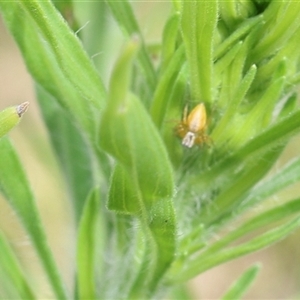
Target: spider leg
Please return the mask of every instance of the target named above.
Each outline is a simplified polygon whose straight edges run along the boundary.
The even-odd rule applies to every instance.
[[[183,115],[183,119],[182,121],[186,126],[187,122],[188,110],[188,106],[186,105],[185,104]]]

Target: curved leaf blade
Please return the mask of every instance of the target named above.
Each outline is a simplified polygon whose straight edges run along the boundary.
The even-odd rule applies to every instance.
[[[296,217],[295,219],[287,223],[265,233],[241,245],[228,249],[223,250],[217,253],[214,253],[210,256],[205,256],[202,258],[201,254],[196,257],[186,264],[185,269],[180,272],[177,276],[177,279],[173,278],[172,282],[183,282],[213,267],[218,265],[253,252],[260,250],[269,246],[285,238],[292,232],[299,227],[300,223],[300,218]]]
[[[3,289],[6,285],[6,281],[13,285],[13,293],[19,294],[17,296],[23,299],[30,299],[34,300],[36,297],[21,267],[18,262],[17,258],[15,256],[13,251],[8,244],[1,232],[0,234],[0,266],[1,266],[0,270],[1,282],[4,286],[2,286]],[[5,278],[3,281],[3,277]]]
[[[189,64],[190,70],[191,89],[192,99],[197,102],[211,102],[213,97],[212,96],[213,61],[213,39],[216,28],[218,16],[218,1],[212,0],[214,1],[191,0],[193,1],[182,1],[182,15],[181,24],[183,40],[185,45],[187,60]]]
[[[77,255],[78,287],[78,299],[96,299],[96,293],[95,270],[95,243],[95,237],[98,214],[99,206],[99,193],[96,188],[89,196],[85,203],[84,209],[79,226],[77,244]]]
[[[127,195],[126,201],[137,201],[129,205],[132,212],[136,212],[141,222],[148,246],[140,272],[133,286],[130,296],[132,298],[141,296],[147,290],[153,292],[159,280],[173,260],[175,249],[175,219],[172,199],[174,188],[172,168],[165,148],[157,130],[141,102],[134,95],[127,93],[131,76],[131,64],[137,49],[136,40],[129,44],[116,64],[111,80],[109,102],[101,120],[100,133],[100,146],[114,157],[127,174],[128,178],[134,188],[126,191]],[[121,200],[119,210],[124,210]],[[130,195],[134,189],[135,195]]]
[[[17,106],[9,107],[1,111],[0,112],[0,138],[6,134],[18,124],[22,116],[26,111],[28,107],[29,103],[25,102]]]
[[[14,37],[24,57],[25,62],[30,72],[36,81],[46,89],[59,103],[71,117],[80,127],[83,132],[94,138],[98,126],[99,116],[99,112],[103,108],[106,94],[104,86],[91,62],[84,51],[79,41],[50,1],[34,1],[27,1],[1,2],[0,7],[4,21]]]
[[[35,202],[34,197],[29,186],[26,176],[21,165],[18,157],[11,144],[7,138],[2,138],[0,141],[0,189],[7,199],[14,210],[17,214],[28,233],[39,255],[50,282],[56,294],[57,298],[62,299],[67,299],[65,290],[51,252],[46,240],[45,234]]]
[[[222,297],[221,299],[224,300],[230,300],[234,299],[236,300],[240,299],[243,295],[249,288],[255,279],[260,269],[260,266],[256,265],[254,265],[244,272],[234,283],[229,289]]]
[[[127,0],[120,1],[106,0],[106,1],[112,12],[116,20],[119,24],[121,28],[125,33],[129,37],[137,36],[141,41],[141,46],[138,54],[137,55],[139,64],[141,68],[146,79],[149,90],[154,90],[156,83],[156,76],[154,68],[147,51],[145,43],[143,39],[143,36],[140,29],[134,14],[131,6]]]

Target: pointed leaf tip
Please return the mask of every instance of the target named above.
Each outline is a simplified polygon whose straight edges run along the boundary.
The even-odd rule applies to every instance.
[[[16,107],[16,111],[17,111],[19,117],[21,118],[22,116],[27,110],[29,106],[29,102],[25,102],[21,104]]]

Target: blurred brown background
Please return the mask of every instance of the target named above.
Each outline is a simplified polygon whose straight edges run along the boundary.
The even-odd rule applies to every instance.
[[[39,113],[34,93],[34,84],[29,75],[19,52],[14,42],[1,22],[0,27],[0,109],[26,101],[30,101],[30,109],[25,115],[21,123],[10,135],[23,163],[37,201],[43,222],[46,228],[50,244],[69,290],[72,290],[75,253],[75,235],[72,216],[62,178],[50,147],[48,137]],[[287,239],[270,248],[215,268],[197,277],[190,284],[196,299],[218,299],[234,280],[247,268],[255,262],[261,262],[263,267],[254,284],[244,298],[249,299],[299,299],[300,273],[300,247],[299,238],[300,230]],[[9,238],[13,246],[17,251],[22,262],[29,270],[29,275],[39,281],[41,299],[50,299],[51,295],[41,268],[33,250],[30,246],[30,241],[21,227],[14,213],[4,199],[0,196],[0,227]],[[163,25],[169,13],[170,3],[157,1],[136,2],[135,8],[142,29],[149,40],[155,42],[160,41]],[[269,200],[269,205],[276,205],[299,195],[299,186],[294,186]],[[281,160],[274,169],[291,158],[299,154],[299,139],[294,139],[286,150]],[[115,32],[116,44],[120,45],[124,41],[117,27],[113,24]]]

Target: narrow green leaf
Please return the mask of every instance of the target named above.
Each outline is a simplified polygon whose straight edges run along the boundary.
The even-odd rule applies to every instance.
[[[66,293],[64,289],[62,281],[60,277],[51,252],[49,246],[46,241],[45,235],[35,202],[33,195],[31,191],[26,177],[17,155],[8,139],[2,138],[0,142],[0,189],[7,199],[14,210],[17,214],[28,233],[39,255],[49,280],[58,299],[67,299]]]
[[[237,148],[253,137],[256,133],[261,131],[264,128],[269,125],[274,108],[277,101],[280,97],[282,93],[285,81],[285,77],[279,77],[281,78],[276,78],[265,92],[264,94],[254,107],[249,113],[243,122],[239,124],[238,131],[235,127],[235,133],[232,138],[229,142],[229,147]]]
[[[162,133],[166,146],[168,150],[170,159],[174,166],[179,166],[182,162],[183,148],[174,130],[181,120],[183,111],[186,104],[184,100],[186,93],[186,83],[188,80],[188,75],[187,66],[185,63],[181,68],[179,74],[170,88],[171,92],[170,95],[167,95],[167,99],[160,99],[163,101],[167,101],[167,107],[165,107],[164,120],[162,127]]]
[[[98,299],[130,299],[128,294],[135,279],[141,263],[143,253],[145,249],[143,231],[137,219],[129,215],[121,214],[110,214],[113,224],[113,230],[109,230],[107,239],[103,239],[103,234],[97,233],[98,238],[103,242],[104,250],[103,255],[99,257],[98,251],[96,256],[100,259],[97,265],[97,283]],[[110,259],[103,260],[103,256],[113,259],[113,265]],[[101,266],[101,273],[99,277],[99,263]],[[108,246],[107,240],[111,241]]]
[[[7,108],[1,111],[0,112],[0,138],[5,135],[18,124],[22,116],[26,111],[28,107],[29,103],[25,102],[21,104],[20,105]]]
[[[290,86],[294,86],[300,83],[300,73],[295,73],[297,74],[294,74],[290,82],[289,83]]]
[[[173,182],[172,169],[168,159],[167,154],[160,137],[156,129],[149,116],[140,102],[132,95],[128,95],[128,91],[131,62],[133,56],[137,48],[136,42],[134,40],[127,48],[118,62],[114,70],[111,81],[110,88],[109,104],[105,112],[101,121],[100,132],[100,146],[113,155],[127,170],[133,178],[132,181],[137,180],[139,186],[144,193],[149,194],[151,199],[169,197],[173,194]]]
[[[119,1],[110,0],[106,0],[106,1],[110,8],[116,20],[127,36],[131,37],[138,36],[141,42],[141,46],[140,50],[138,54],[138,60],[143,73],[147,81],[148,87],[150,90],[154,90],[156,83],[156,75],[153,66],[146,49],[145,43],[143,40],[143,35],[142,35],[135,17],[131,6],[127,0]]]
[[[172,0],[173,6],[176,12],[180,12],[181,8],[181,0]]]
[[[79,42],[60,15],[49,1],[15,1],[13,2],[0,2],[0,6],[3,18],[19,46],[29,70],[36,81],[58,100],[60,104],[65,110],[79,125],[83,129],[85,133],[94,138],[96,129],[99,121],[99,112],[104,105],[105,92],[103,85],[96,71],[81,46]]]
[[[220,11],[222,19],[225,23],[227,27],[231,28],[236,24],[237,14],[238,16],[237,9],[237,3],[234,1],[220,1]]]
[[[261,87],[262,83],[267,81],[274,76],[274,74],[277,70],[279,65],[285,60],[288,66],[288,67],[282,75],[287,77],[287,81],[286,85],[291,87],[297,83],[290,82],[290,78],[294,78],[298,71],[297,64],[292,64],[289,62],[295,62],[299,60],[299,53],[297,50],[299,45],[300,39],[300,33],[298,30],[279,51],[262,65],[260,67],[257,74],[256,83],[257,88]]]
[[[251,57],[253,61],[258,61],[261,59],[274,53],[284,45],[285,45],[287,41],[298,29],[300,25],[300,14],[299,16],[300,3],[297,1],[289,1],[279,1],[279,15],[273,12],[272,19],[273,19],[271,24],[265,23],[269,27],[268,30],[264,28],[260,31],[263,33],[267,33],[266,35],[260,38],[258,43],[251,53]],[[272,11],[270,6],[270,11]]]
[[[284,143],[286,139],[290,137],[294,134],[298,132],[300,127],[300,122],[299,118],[300,114],[300,111],[295,111],[287,117],[282,119],[262,132],[260,135],[256,136],[253,140],[249,142],[238,151],[241,157],[250,155],[250,153],[258,152],[264,150],[268,147],[268,148],[273,147],[281,143]]]
[[[300,202],[299,198],[289,202],[282,205],[268,210],[252,218],[240,226],[237,230],[232,231],[210,246],[205,249],[202,253],[202,257],[207,256],[211,256],[215,252],[220,251],[231,243],[248,234],[255,231],[260,230],[267,226],[275,224],[287,218],[299,213],[300,209]]]
[[[179,14],[173,14],[168,20],[164,28],[163,34],[161,56],[162,56],[162,60],[161,64],[160,73],[164,72],[165,69],[168,65],[171,59],[175,52],[176,48],[176,43],[178,39],[179,19]]]
[[[182,1],[182,11],[181,26],[183,39],[188,63],[190,70],[191,90],[192,100],[199,102],[211,102],[213,97],[212,96],[213,61],[213,47],[214,37],[218,16],[218,1],[205,1],[201,0],[199,1],[194,0],[190,1]]]
[[[77,242],[77,257],[78,291],[78,299],[96,299],[95,265],[95,258],[96,254],[95,243],[96,228],[99,206],[99,193],[96,188],[89,196],[85,203],[84,209],[79,226]]]
[[[110,28],[109,8],[105,2],[106,1],[74,1],[73,6],[74,4],[75,11],[78,18],[81,16],[82,20],[88,20],[88,26],[85,26],[84,29],[77,32],[81,39],[85,49],[91,58],[97,69],[103,79],[107,77],[109,73],[110,69],[109,67],[111,63],[110,59],[111,55],[111,46],[112,40]]]
[[[246,19],[243,23],[239,25],[236,31],[235,31],[218,46],[215,51],[214,55],[214,59],[216,60],[227,53],[228,49],[229,49],[252,30],[254,26],[263,21],[263,17],[261,16],[257,16],[249,19]]]
[[[154,122],[158,128],[161,128],[164,120],[164,117],[167,112],[168,105],[170,100],[170,91],[174,85],[174,82],[176,79],[183,63],[184,57],[184,51],[183,47],[179,47],[171,59],[165,71],[162,75],[155,91],[152,103],[151,110],[151,115]]]
[[[244,76],[245,70],[245,63],[249,46],[249,39],[247,38],[240,46],[239,50],[235,56],[233,61],[224,71],[223,75],[220,80],[221,80],[220,90],[218,96],[218,106],[221,111],[224,111],[228,109],[228,103],[235,97],[237,93],[240,88],[240,85]],[[227,53],[219,60],[225,59],[229,53]],[[242,42],[238,42],[237,45],[241,43]]]
[[[300,158],[298,157],[287,164],[274,175],[270,178],[262,182],[256,187],[248,192],[245,198],[244,202],[243,207],[251,206],[273,195],[282,190],[288,186],[295,183],[300,180]]]
[[[65,76],[69,79],[73,86],[77,88],[84,99],[88,99],[96,108],[99,107],[100,102],[105,96],[105,89],[95,69],[92,65],[88,57],[84,51],[78,39],[74,35],[50,1],[43,1],[32,0],[28,1],[20,1],[21,5],[32,18],[43,35],[56,58],[57,62]],[[43,17],[47,14],[47,18]],[[96,98],[98,95],[99,99]]]
[[[281,109],[279,114],[279,118],[284,118],[291,114],[292,113],[297,110],[298,105],[297,100],[297,96],[296,91],[289,96]]]
[[[149,201],[149,206],[157,198],[171,197],[173,193],[173,181],[172,170],[167,155],[160,137],[149,117],[140,103],[135,97],[129,97],[123,107],[119,106],[115,112],[109,109],[104,113],[100,130],[100,144],[102,148],[110,152],[126,169],[129,173],[132,181],[136,180],[140,188],[147,197]]]
[[[131,211],[138,211],[144,227],[148,236],[151,232],[151,247],[147,249],[148,254],[147,263],[151,262],[151,267],[146,268],[147,273],[138,277],[138,282],[135,286],[138,290],[133,293],[138,295],[143,289],[145,293],[144,284],[148,283],[152,286],[152,290],[163,273],[173,259],[175,243],[174,242],[175,238],[174,213],[171,200],[173,189],[173,179],[170,164],[165,150],[162,146],[162,142],[154,126],[149,117],[145,112],[143,106],[134,98],[128,98],[125,103],[114,111],[108,110],[103,116],[103,126],[100,130],[101,146],[112,154],[122,165],[127,171],[134,186],[134,194],[124,201],[128,202],[136,199],[140,201],[131,204]],[[149,227],[150,232],[145,228]],[[123,205],[120,210],[124,209]],[[138,128],[135,124],[139,124]]]
[[[249,288],[255,279],[257,275],[260,270],[260,266],[256,265],[255,265],[253,266],[252,266],[243,273],[234,283],[229,289],[222,297],[221,299],[224,300],[230,300],[234,299],[236,300],[241,299],[241,298]]]
[[[227,106],[223,116],[222,117],[215,128],[211,135],[212,138],[216,144],[218,143],[227,136],[224,132],[229,124],[231,124],[232,119],[234,116],[237,110],[239,105],[244,98],[252,83],[255,77],[257,69],[255,65],[253,65],[246,74],[239,85],[239,86],[234,96],[231,100]]]
[[[0,272],[1,276],[1,281],[5,286],[5,281],[2,276],[6,276],[4,278],[12,284],[14,288],[14,292],[16,292],[21,299],[30,299],[34,300],[36,297],[28,281],[28,279],[25,275],[13,251],[7,242],[4,236],[0,232],[0,264],[1,268]],[[1,285],[1,288],[4,288],[4,286]]]
[[[262,155],[253,162],[251,161],[247,167],[245,167],[245,171],[238,174],[234,178],[232,174],[231,176],[233,177],[230,183],[224,189],[214,200],[212,205],[208,205],[203,208],[200,214],[199,219],[204,223],[216,223],[220,222],[220,218],[225,214],[234,212],[235,208],[240,205],[240,201],[243,195],[253,186],[260,180],[264,177],[273,165],[282,151],[282,146],[277,149],[273,149]]]
[[[62,108],[58,105],[56,100],[50,95],[39,85],[36,90],[42,114],[48,130],[51,140],[53,146],[65,176],[71,197],[72,203],[75,209],[76,219],[78,223],[83,209],[85,199],[94,185],[94,177],[93,170],[97,163],[94,158],[94,155],[91,148],[82,135],[82,132],[71,122],[70,118]],[[102,166],[104,169],[104,162]]]
[[[133,286],[129,298],[137,298],[154,291],[160,279],[173,260],[175,248],[175,219],[173,206],[171,201],[174,190],[172,168],[162,141],[155,127],[141,102],[133,95],[128,92],[131,74],[132,61],[137,50],[137,43],[133,40],[123,52],[114,69],[110,84],[109,102],[101,120],[100,133],[100,146],[114,157],[127,173],[127,180],[131,181],[134,189],[127,189],[126,193],[134,191],[134,195],[125,201],[138,200],[131,204],[130,211],[137,211],[146,239],[147,248],[141,270]],[[120,211],[125,209],[120,200]]]
[[[286,217],[290,217],[294,215],[294,214],[298,214],[300,210],[300,202],[299,198],[294,200],[286,203],[277,207],[268,210],[268,211],[264,212],[248,221],[247,221],[245,225],[244,223],[238,231],[240,231],[240,233],[233,233],[233,235],[238,236],[242,236],[250,232],[271,224],[277,222],[284,220]]]
[[[80,25],[79,24],[74,13],[74,1],[72,0],[52,0],[52,1],[55,6],[60,12],[72,30],[75,32],[78,30]]]
[[[240,50],[243,44],[241,43],[243,42],[238,42],[222,57],[214,64],[215,76],[218,79],[213,81],[217,82],[215,85],[217,86],[221,80],[222,77],[221,76],[222,74],[234,60],[236,57],[236,55]]]
[[[205,256],[202,258],[201,254],[191,260],[186,265],[184,269],[177,274],[177,278],[174,277],[172,281],[173,283],[178,282],[183,282],[215,266],[242,256],[262,249],[270,245],[283,239],[290,234],[290,233],[300,226],[300,218],[298,217],[290,222],[286,224],[282,225],[259,236],[241,245],[228,249],[223,250],[218,253],[214,253],[210,256]]]
[[[259,153],[262,153],[279,145],[286,143],[286,140],[294,134],[298,132],[300,128],[300,111],[295,111],[285,118],[283,118],[275,124],[270,126],[260,134],[255,137],[249,141],[237,151],[229,155],[223,160],[216,164],[209,170],[204,173],[191,176],[189,180],[190,184],[202,182],[201,184],[207,184],[210,182],[215,181],[223,175],[224,169],[231,169],[235,166],[241,162],[244,162],[248,159]]]
[[[117,211],[117,212],[136,215],[139,213],[139,207],[137,204],[140,200],[138,191],[136,191],[129,174],[123,166],[119,164],[117,164],[114,170],[111,181],[109,193],[108,209]]]
[[[185,284],[187,285],[183,285],[175,286],[170,292],[170,297],[165,298],[167,299],[182,300],[193,300],[195,299],[194,294],[189,285]]]

